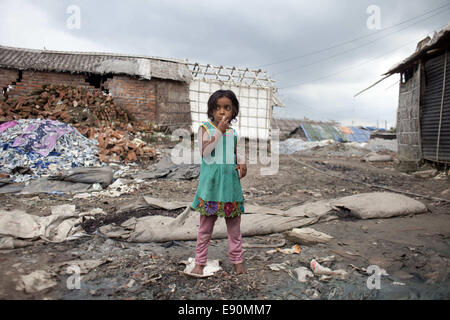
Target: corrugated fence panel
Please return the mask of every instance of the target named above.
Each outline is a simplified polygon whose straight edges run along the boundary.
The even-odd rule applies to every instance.
[[[421,105],[421,134],[423,158],[429,160],[441,162],[450,162],[450,94],[449,90],[450,86],[450,53],[447,49],[447,58],[445,91],[442,115],[440,136],[439,143],[439,151],[437,156],[439,125],[440,121],[442,92],[443,86],[444,71],[445,53],[439,55],[425,62],[425,68],[426,86]]]

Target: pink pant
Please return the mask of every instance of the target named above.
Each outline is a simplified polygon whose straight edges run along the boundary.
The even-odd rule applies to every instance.
[[[215,223],[218,217],[216,215],[212,216],[208,216],[200,215],[200,224],[197,238],[195,263],[199,265],[206,265],[209,244]],[[226,222],[228,235],[228,253],[231,263],[236,264],[243,263],[242,250],[242,237],[240,227],[241,217],[235,217],[233,218],[224,218]]]

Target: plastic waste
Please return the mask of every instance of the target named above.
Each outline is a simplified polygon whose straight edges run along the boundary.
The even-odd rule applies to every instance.
[[[187,275],[199,278],[204,278],[209,277],[213,275],[218,271],[222,269],[219,265],[219,260],[210,260],[208,259],[206,264],[204,268],[203,269],[203,274],[201,275],[191,273],[195,266],[195,259],[191,257],[186,261],[181,261],[184,265],[185,263],[186,267],[183,272],[183,273],[188,274]]]
[[[341,269],[335,270],[329,269],[331,268],[324,267],[318,263],[315,259],[312,259],[310,263],[310,267],[314,274],[321,275],[327,275],[336,277],[344,280],[344,279],[348,279],[349,275],[347,271]]]
[[[4,131],[0,131],[0,167],[4,173],[9,173],[13,182],[22,182],[37,178],[43,175],[48,175],[55,174],[59,171],[68,170],[74,167],[85,167],[100,166],[101,164],[97,157],[98,149],[98,141],[88,139],[72,126],[58,121],[39,119],[22,119],[16,121],[15,125],[3,126]],[[18,170],[19,172],[13,171],[17,168],[30,168],[26,171]]]
[[[298,279],[299,282],[303,282],[301,283],[307,282],[307,278],[309,277],[313,278],[314,276],[314,275],[308,268],[304,267],[299,267],[293,270],[296,272]]]

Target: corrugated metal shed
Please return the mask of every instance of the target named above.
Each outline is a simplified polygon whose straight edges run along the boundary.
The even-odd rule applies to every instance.
[[[421,102],[421,117],[420,121],[421,127],[422,149],[423,158],[429,160],[443,162],[450,162],[450,96],[448,89],[450,86],[450,76],[448,72],[450,69],[449,48],[445,53],[432,58],[425,62],[425,76],[426,85]]]
[[[102,53],[72,52],[54,51],[28,49],[0,46],[0,68],[9,68],[21,70],[51,71],[58,72],[81,73],[106,74],[123,74],[138,77],[149,80],[152,78],[166,79],[185,82],[189,83],[192,79],[192,75],[185,61],[181,60],[129,55]]]
[[[415,62],[422,58],[426,57],[429,51],[430,51],[441,46],[449,41],[450,33],[450,22],[447,26],[438,32],[435,32],[432,39],[428,37],[420,41],[415,52],[411,55],[390,69],[385,75],[390,75],[401,72]]]

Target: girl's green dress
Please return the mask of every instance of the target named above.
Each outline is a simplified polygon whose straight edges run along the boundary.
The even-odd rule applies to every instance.
[[[192,204],[192,208],[203,215],[210,216],[216,215],[220,217],[234,217],[239,216],[244,213],[244,199],[238,171],[236,168],[236,163],[235,147],[239,140],[237,132],[233,128],[229,128],[221,137],[211,155],[202,158],[200,176],[197,191]],[[202,123],[211,138],[217,129],[211,121],[207,121]]]

